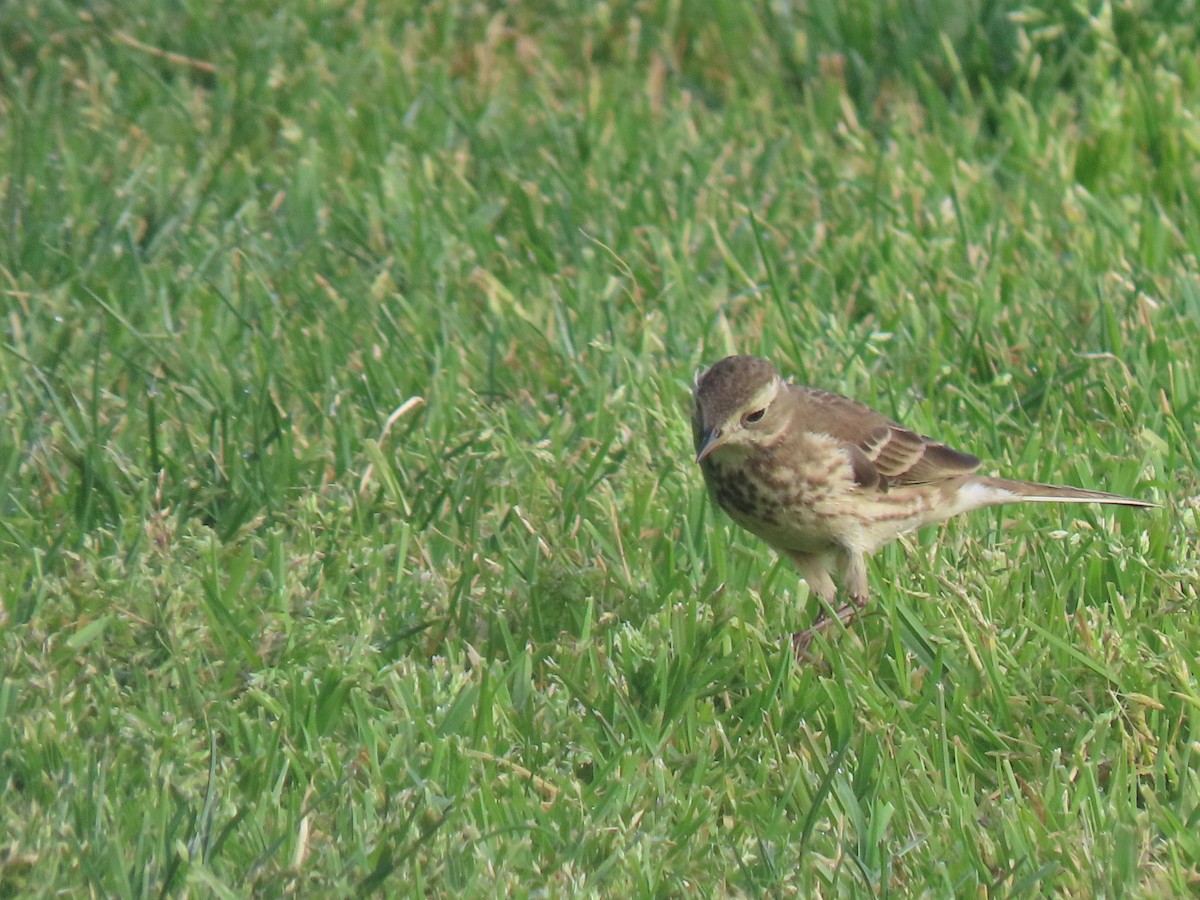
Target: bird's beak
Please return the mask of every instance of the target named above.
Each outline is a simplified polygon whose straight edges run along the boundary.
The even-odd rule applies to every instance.
[[[699,463],[705,458],[722,443],[723,435],[721,429],[715,427],[710,429],[702,435],[703,438],[696,456],[696,462]]]

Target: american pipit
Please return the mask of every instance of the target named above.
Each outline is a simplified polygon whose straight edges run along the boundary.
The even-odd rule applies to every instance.
[[[849,601],[834,613],[845,624],[866,604],[869,592],[865,556],[910,530],[982,507],[1023,501],[1101,503],[1150,508],[1154,504],[1104,492],[976,475],[981,460],[907,429],[867,406],[833,393],[785,383],[768,361],[750,356],[729,356],[699,375],[695,382],[693,428],[697,461],[716,500],[734,521],[791,559],[827,609],[834,609],[837,591],[830,571],[838,572]],[[823,608],[812,628],[793,636],[797,651],[803,651],[816,632],[832,621]]]

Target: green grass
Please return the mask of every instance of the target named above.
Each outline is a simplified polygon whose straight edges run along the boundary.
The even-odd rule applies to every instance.
[[[1147,896],[1194,893],[1200,883],[1200,620],[1197,613],[1200,182],[1200,42],[1194,4],[1018,5],[845,3],[208,4],[49,2],[0,7],[0,424],[0,896],[490,895]],[[1162,510],[1006,509],[919,534],[876,555],[872,615],[816,644],[816,662],[797,666],[784,638],[816,614],[796,574],[713,509],[691,458],[687,400],[694,370],[734,349],[767,355],[797,380],[848,393],[985,458],[990,470],[1156,498]]]

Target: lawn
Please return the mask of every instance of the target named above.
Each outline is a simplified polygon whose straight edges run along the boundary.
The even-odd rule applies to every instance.
[[[1194,3],[611,2],[45,2],[0,4],[0,544],[0,897],[73,896],[865,896],[1193,896],[1200,887],[1200,612],[1197,608],[1200,274],[1200,20]],[[796,572],[715,509],[692,458],[689,397],[695,370],[735,350],[764,355],[795,380],[847,394],[984,459],[984,471],[1149,497],[1162,508],[1006,507],[915,534],[871,560],[871,613],[795,661],[788,638],[818,612]]]

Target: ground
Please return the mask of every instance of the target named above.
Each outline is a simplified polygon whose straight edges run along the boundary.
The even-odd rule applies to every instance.
[[[53,1],[0,7],[0,261],[5,335],[0,360],[0,895],[447,895],[1187,895],[1200,884],[1200,622],[1196,601],[1200,277],[1198,24],[1186,4],[682,3],[72,3]],[[786,639],[817,614],[797,575],[707,499],[690,449],[689,396],[694,371],[733,350],[767,356],[791,378],[852,396],[983,459],[985,471],[1154,498],[1158,510],[1017,508],[981,513],[885,549],[871,562],[872,612],[849,631],[830,631],[798,665]]]

